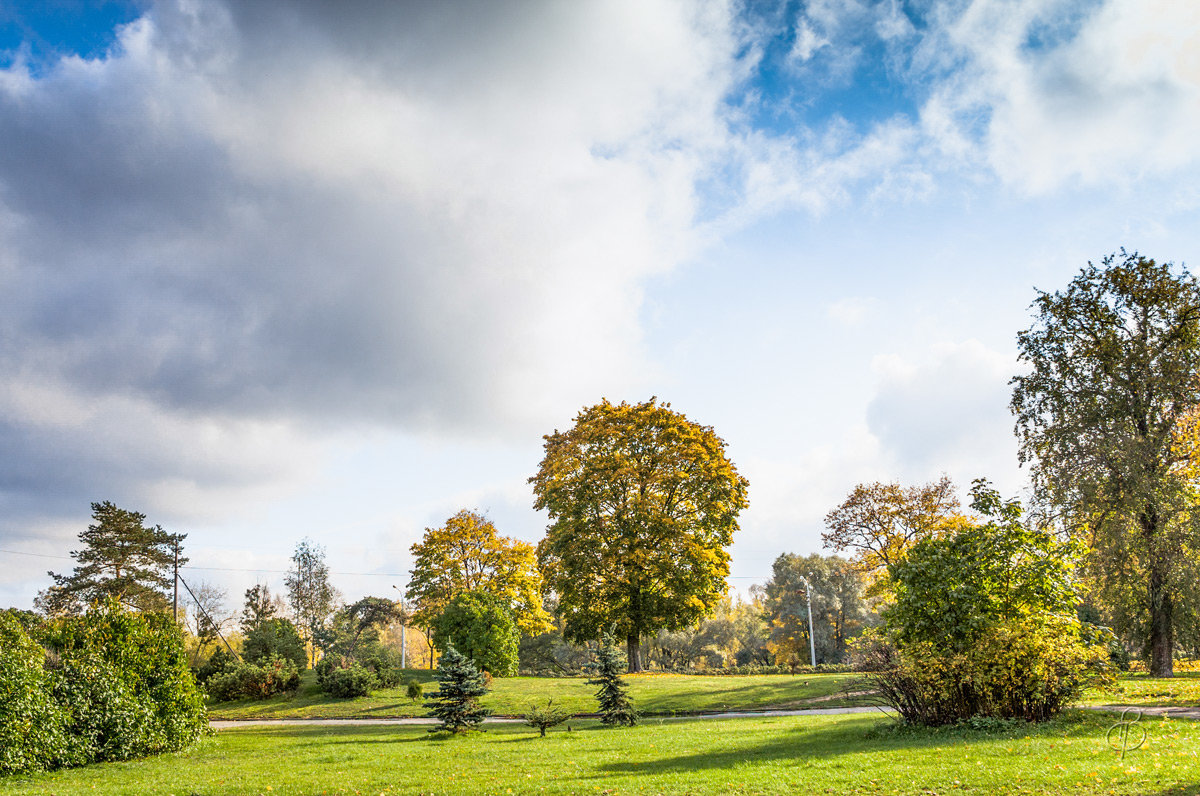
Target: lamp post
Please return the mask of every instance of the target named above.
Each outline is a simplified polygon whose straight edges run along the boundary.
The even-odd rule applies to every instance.
[[[406,670],[406,653],[407,649],[406,636],[406,628],[408,616],[408,611],[402,595],[400,602],[402,614],[402,625],[401,654],[402,655],[401,668]],[[399,586],[391,586],[399,591]]]
[[[811,665],[815,668],[816,664],[815,653],[815,632],[813,624],[812,611],[812,589],[809,580],[804,574],[799,577],[805,583],[806,590],[809,630]]]

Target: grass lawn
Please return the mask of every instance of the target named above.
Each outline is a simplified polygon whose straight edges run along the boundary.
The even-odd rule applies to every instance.
[[[454,737],[430,734],[420,727],[251,727],[222,731],[185,753],[47,774],[0,779],[0,794],[273,794],[466,794],[519,793],[586,794],[933,793],[1172,794],[1200,794],[1200,721],[1145,720],[1148,743],[1121,760],[1104,742],[1112,717],[1078,711],[1046,726],[1022,725],[988,732],[959,729],[923,730],[897,727],[891,720],[873,715],[787,717],[714,720],[652,720],[633,728],[604,728],[595,721],[575,722],[572,733],[557,729],[544,739],[522,726],[494,726],[486,732]]]
[[[636,708],[646,715],[665,715],[732,710],[788,709],[810,707],[838,707],[863,702],[841,694],[859,678],[855,674],[711,676],[649,673],[627,676]],[[313,673],[306,672],[299,690],[294,695],[262,700],[210,704],[211,719],[312,718],[394,717],[426,715],[426,708],[407,699],[402,688],[380,690],[367,697],[338,700],[318,691]],[[494,679],[491,693],[481,701],[497,715],[523,715],[533,703],[543,704],[550,698],[565,710],[580,713],[596,711],[595,686],[588,686],[584,677],[558,678],[515,677]],[[416,676],[426,683],[427,694],[436,690],[432,671],[411,669],[405,676]]]
[[[1084,704],[1120,704],[1144,706],[1200,707],[1200,672],[1180,672],[1169,678],[1152,677],[1144,673],[1123,675],[1113,691],[1090,691],[1085,695]]]

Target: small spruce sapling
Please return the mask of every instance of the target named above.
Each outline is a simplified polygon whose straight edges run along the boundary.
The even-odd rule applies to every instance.
[[[406,684],[406,694],[409,699],[414,702],[420,701],[423,696],[423,687],[421,682],[415,678],[410,678]]]
[[[632,726],[636,724],[638,717],[627,691],[627,685],[621,674],[625,666],[624,657],[614,643],[611,637],[606,635],[597,654],[597,661],[590,666],[595,675],[586,682],[591,685],[599,685],[600,689],[595,693],[600,705],[601,721],[606,724],[622,724]]]
[[[538,729],[541,737],[545,737],[547,729],[562,723],[573,715],[560,708],[553,708],[553,698],[550,698],[545,707],[531,706],[530,710],[524,717],[528,726]]]
[[[455,733],[476,728],[491,711],[479,706],[477,699],[488,692],[480,672],[473,664],[449,644],[439,663],[436,676],[438,691],[424,704],[431,709],[428,715],[439,719],[442,723],[430,731],[448,730]]]

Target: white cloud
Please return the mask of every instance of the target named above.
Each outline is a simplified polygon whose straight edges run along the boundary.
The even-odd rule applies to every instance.
[[[976,477],[986,477],[996,482],[1003,491],[1015,492],[1024,485],[1017,468],[1016,447],[1008,405],[1011,390],[1007,384],[1016,369],[1015,355],[991,349],[974,339],[936,346],[926,355],[910,356],[894,354],[877,356],[872,364],[880,381],[866,413],[870,431],[880,442],[889,460],[897,464],[897,478],[914,482],[931,480],[944,472],[951,475],[961,489]]]
[[[964,139],[977,142],[995,173],[1006,182],[1031,193],[1044,193],[1069,183],[1087,186],[1122,183],[1145,174],[1160,174],[1200,164],[1200,6],[1162,0],[1112,0],[1096,8],[1071,2],[975,0],[960,15],[940,19],[924,42],[924,62],[942,71],[921,111],[925,128],[948,153],[962,153]]]

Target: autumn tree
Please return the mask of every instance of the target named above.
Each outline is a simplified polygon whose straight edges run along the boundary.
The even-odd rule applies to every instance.
[[[551,524],[537,551],[549,587],[557,594],[568,637],[578,641],[597,639],[612,626],[626,639],[629,671],[641,671],[640,639],[644,634],[688,627],[710,612],[724,594],[731,545],[739,512],[748,505],[747,482],[725,455],[725,444],[710,427],[700,425],[653,399],[643,403],[613,405],[606,400],[579,413],[572,428],[545,436],[545,454],[538,473],[530,479],[536,496],[535,508],[548,511]]]
[[[853,551],[854,560],[874,581],[886,577],[886,567],[897,563],[914,543],[920,539],[943,534],[968,522],[959,512],[960,505],[953,482],[944,475],[940,480],[919,486],[903,487],[897,483],[858,484],[842,504],[828,513],[825,518],[827,532],[821,535],[825,547],[840,551]]]
[[[78,613],[92,603],[112,597],[128,608],[143,611],[169,611],[176,548],[187,535],[166,533],[160,526],[146,527],[144,514],[125,510],[107,501],[91,504],[93,523],[78,536],[84,547],[70,553],[78,563],[70,576],[49,572],[55,583],[37,596],[37,606],[47,614]],[[179,564],[186,563],[187,558],[180,558]]]
[[[508,606],[520,630],[531,635],[551,629],[550,619],[542,605],[542,576],[539,570],[533,545],[511,538],[500,536],[494,524],[485,515],[462,509],[438,528],[426,528],[423,540],[410,548],[415,559],[405,597],[416,605],[412,620],[420,627],[430,631],[443,610],[457,595],[470,591],[481,591],[492,595]]]
[[[305,539],[297,545],[292,557],[292,566],[285,578],[289,601],[297,625],[311,643],[316,644],[326,621],[333,611],[337,593],[329,582],[329,571],[325,559],[325,549],[309,539]],[[314,645],[313,660],[316,661],[316,649]]]
[[[806,662],[809,658],[809,643],[808,602],[811,595],[815,652],[819,663],[842,663],[847,658],[849,642],[874,619],[864,598],[865,583],[860,569],[846,559],[836,556],[782,554],[774,561],[772,577],[765,587],[765,608],[769,617],[771,646],[776,650],[778,660],[794,656]],[[806,579],[813,589],[810,596]]]
[[[1194,611],[1200,544],[1197,479],[1200,456],[1195,419],[1200,400],[1200,284],[1187,270],[1123,251],[1083,268],[1064,291],[1037,294],[1034,325],[1017,335],[1020,358],[1030,370],[1014,378],[1012,403],[1022,463],[1031,463],[1035,497],[1041,508],[1091,548],[1086,568],[1121,632],[1143,642],[1152,675],[1171,675],[1176,626]]]

